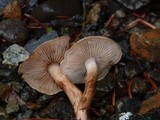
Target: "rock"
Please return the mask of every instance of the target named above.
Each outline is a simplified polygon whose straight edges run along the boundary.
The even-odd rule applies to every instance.
[[[157,90],[152,90],[150,91],[146,91],[145,96],[144,94],[144,99],[148,99],[148,98],[157,94]]]
[[[52,26],[52,28],[56,29],[59,28],[77,28],[75,27],[80,28],[82,25],[82,21],[83,23],[84,17],[81,15],[76,15],[72,17],[67,19],[55,19],[50,22]],[[61,35],[63,35],[62,33]]]
[[[143,70],[143,68],[136,62],[129,62],[129,64],[128,62],[124,68],[124,70],[125,76],[129,79],[130,79],[134,76],[141,73]]]
[[[116,103],[116,109],[118,113],[129,112],[133,113],[138,112],[139,109],[141,104],[140,100],[136,99],[138,98],[134,98],[130,99],[129,97],[123,97],[119,99],[118,99]]]
[[[160,19],[156,19],[154,22],[154,25],[158,28],[160,28]]]
[[[125,38],[121,37],[123,38],[120,37],[118,38],[125,39],[118,42],[118,43],[121,47],[124,57],[130,58],[129,57],[129,53],[130,55],[129,50],[128,42]]]
[[[21,97],[24,101],[33,102],[37,100],[38,96],[38,92],[31,88],[32,87],[26,86],[25,86],[22,91],[20,95]]]
[[[56,31],[52,31],[44,35],[39,39],[37,40],[38,39],[33,39],[28,42],[24,47],[29,53],[32,53],[34,49],[44,42],[46,42],[47,41],[55,38],[59,36],[58,35]]]
[[[95,99],[93,99],[91,106],[91,108],[99,108],[101,113],[102,111],[103,113],[102,114],[105,112],[112,112],[112,109],[114,112],[114,108],[108,108],[113,106],[109,106],[111,105],[111,100],[112,102],[111,98],[112,100],[111,96],[107,96],[109,95],[105,96],[105,100],[104,98],[103,100],[101,96],[100,99],[96,99],[99,97],[95,97]],[[105,105],[105,109],[104,107]],[[103,97],[104,97],[104,96],[103,95]]]
[[[139,77],[135,77],[134,79],[133,77],[133,83],[131,85],[131,91],[133,94],[133,95],[137,96],[141,96],[145,95],[145,94],[147,90],[147,81]]]
[[[8,119],[8,114],[7,114],[5,109],[4,108],[0,106],[0,118],[6,120]]]
[[[136,55],[150,62],[160,62],[160,55],[156,53],[159,53],[160,49],[160,29],[151,29],[149,30],[141,31],[137,32],[133,32],[130,37],[130,41],[131,49],[135,55]]]
[[[24,83],[16,82],[12,82],[12,87],[15,92],[20,93],[22,90],[24,86]]]
[[[32,1],[28,1],[28,5],[31,7],[33,7],[33,6],[38,4],[38,0],[30,0]]]
[[[131,116],[130,120],[159,120],[160,116],[160,106],[159,108],[153,109],[144,114],[135,114],[132,116]]]
[[[3,60],[3,57],[1,53],[0,54],[0,64]]]
[[[115,13],[116,17],[118,18],[122,18],[126,17],[126,14],[124,10],[122,9],[118,9]]]
[[[22,47],[16,44],[14,44],[12,45],[3,52],[3,57],[4,59],[2,63],[5,64],[6,64],[13,67],[17,67],[19,62],[25,61],[29,56],[29,53]]]
[[[150,2],[152,0],[126,0],[128,1],[124,0],[116,0],[119,2],[124,6],[128,8],[128,9],[135,10],[140,8],[144,6]]]
[[[19,113],[16,120],[23,120],[31,117],[31,116],[33,112],[32,110],[27,110],[23,113]]]
[[[34,8],[33,9],[31,13],[31,17],[32,16],[39,20],[43,22],[47,21],[51,21],[51,20],[55,19],[56,15],[58,18],[59,16],[61,17],[65,16],[64,17],[68,16],[66,17],[71,17],[75,15],[83,13],[82,12],[82,8],[81,1],[79,0],[48,0],[44,2]]]
[[[9,102],[6,107],[6,112],[9,114],[18,112],[19,108],[18,104],[15,102]]]
[[[38,98],[36,102],[39,104],[45,104],[50,102],[53,98],[53,96],[52,95],[48,95],[44,94]]]
[[[119,116],[119,120],[129,120],[132,115],[132,113],[128,112],[124,113],[120,113]]]
[[[74,113],[71,103],[69,102],[70,101],[61,97],[59,98],[55,96],[54,98],[47,107],[39,112],[39,115],[42,117],[46,117],[53,118],[58,119],[56,118],[66,120],[71,120],[75,118],[74,115]]]
[[[11,86],[10,86],[6,84],[0,83],[0,100],[1,102],[5,102],[5,99],[8,97],[12,90]]]
[[[24,42],[28,37],[28,30],[25,24],[26,23],[24,23],[19,19],[8,19],[6,20],[2,20],[4,21],[0,22],[0,36],[4,39],[9,43],[17,43]]]
[[[5,83],[13,82],[14,81],[21,81],[20,77],[17,71],[18,71],[18,68],[12,68],[7,65],[1,64],[0,65],[0,82]]]
[[[96,97],[99,97],[105,95],[109,93],[113,90],[114,86],[114,82],[112,81],[114,81],[114,77],[112,73],[111,75],[110,72],[106,77],[99,81],[97,81],[96,88],[96,95],[95,93]]]
[[[117,79],[115,83],[117,84],[115,84],[116,86],[115,85],[116,90],[115,88],[116,94],[116,95],[120,96],[124,96],[123,97],[129,94],[128,93],[127,90],[128,92],[128,87],[127,80],[123,78],[124,79]]]
[[[9,103],[16,102],[14,103],[20,106],[22,106],[26,104],[19,96],[16,92],[12,90],[12,91],[7,97],[5,100],[6,103]]]
[[[88,24],[92,24],[97,23],[98,20],[100,16],[101,6],[101,4],[97,2],[97,4],[96,2],[90,10],[86,18],[86,23]]]
[[[159,71],[155,69],[151,71],[150,72],[151,78],[153,78],[156,82],[160,83],[160,71]]]
[[[4,66],[6,67],[0,67],[0,81],[3,82],[8,82],[8,78],[11,76],[12,72],[13,71],[7,68],[9,67]],[[3,64],[2,63],[2,65],[3,65]]]

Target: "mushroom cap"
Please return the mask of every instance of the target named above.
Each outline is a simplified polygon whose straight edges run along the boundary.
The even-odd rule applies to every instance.
[[[60,64],[61,69],[66,76],[69,77],[72,82],[77,83],[84,83],[86,73],[85,62],[87,59],[91,58],[91,57],[95,59],[97,64],[99,73],[98,74],[98,80],[100,80],[104,78],[107,74],[112,65],[113,65],[119,62],[120,58],[121,60],[122,52],[120,46],[114,41],[108,38],[100,36],[89,36],[91,37],[86,37],[82,39],[76,43],[68,50],[66,52],[64,56],[64,59]]]
[[[50,40],[42,44],[34,50],[34,51],[27,60],[22,63],[19,68],[18,72],[22,74],[22,78],[34,89],[35,89],[40,92],[43,93],[50,95],[55,94],[61,90],[58,86],[54,81],[51,76],[48,72],[48,66],[52,63],[60,63],[64,57],[64,54],[69,47],[69,41],[70,37],[68,36],[63,36],[52,40]]]

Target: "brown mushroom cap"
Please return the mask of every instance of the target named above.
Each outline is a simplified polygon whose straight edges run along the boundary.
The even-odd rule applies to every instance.
[[[68,36],[63,36],[46,42],[42,44],[34,50],[33,54],[25,61],[20,65],[19,69],[19,73],[23,74],[22,75],[22,78],[34,89],[42,93],[48,94],[50,95],[55,94],[61,90],[54,81],[48,72],[47,67],[52,63],[60,63],[64,57],[64,54],[69,47],[69,41],[70,37]]]
[[[100,80],[104,78],[107,74],[112,65],[118,63],[122,55],[122,52],[120,47],[117,43],[110,39],[105,37],[99,36],[92,36],[84,38],[73,45],[65,54],[64,59],[61,63],[60,65],[62,70],[64,74],[70,78],[74,83],[84,83],[85,76],[86,72],[85,63],[87,59],[91,58],[91,57],[95,59],[97,64],[99,73],[98,80]]]

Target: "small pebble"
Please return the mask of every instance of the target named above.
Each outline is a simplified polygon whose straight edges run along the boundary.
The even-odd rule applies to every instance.
[[[29,57],[29,53],[22,47],[16,44],[14,44],[12,45],[5,50],[2,54],[3,54],[3,57],[4,59],[2,63],[5,64],[6,64],[12,67],[17,67],[19,63],[20,62],[24,61]]]

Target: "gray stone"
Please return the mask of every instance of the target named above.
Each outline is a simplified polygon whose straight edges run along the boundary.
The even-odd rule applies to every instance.
[[[25,119],[30,118],[33,112],[32,110],[27,110],[23,113],[19,113],[17,117],[17,120],[21,120]]]
[[[14,43],[20,43],[25,41],[28,37],[28,30],[25,23],[23,22],[19,19],[9,19],[5,20],[4,19],[1,23],[0,21],[0,36],[4,39],[9,43],[13,44]]]
[[[19,107],[17,103],[15,102],[9,102],[6,107],[6,111],[8,114],[15,113],[19,110]]]
[[[7,114],[5,109],[4,108],[0,106],[0,115],[2,120],[4,119],[5,120],[9,119],[8,118],[8,114]]]
[[[4,59],[2,63],[5,64],[15,67],[17,67],[19,62],[25,61],[29,56],[30,54],[22,47],[16,44],[11,45],[9,48],[7,48],[3,53],[2,52],[3,56]]]
[[[24,86],[24,83],[16,82],[12,82],[12,86],[13,90],[17,92],[18,93],[20,93],[22,90]]]
[[[32,39],[23,47],[30,53],[32,53],[34,49],[40,45],[41,44],[47,41],[55,38],[59,36],[58,35],[56,31],[52,31],[44,35],[39,39],[38,40],[36,39]]]
[[[124,6],[128,8],[128,9],[135,10],[140,8],[148,4],[151,0],[116,0],[119,2]]]

